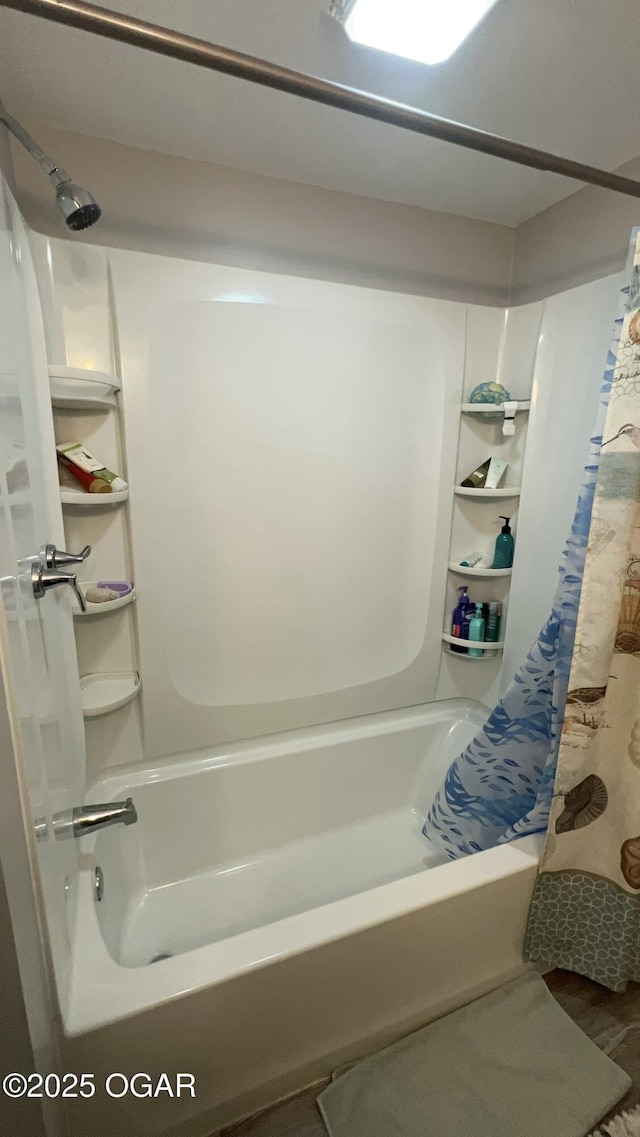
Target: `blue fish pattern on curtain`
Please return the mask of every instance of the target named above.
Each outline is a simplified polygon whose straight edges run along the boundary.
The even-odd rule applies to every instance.
[[[453,860],[547,828],[552,798],[568,684],[602,436],[623,320],[623,314],[616,320],[600,395],[599,407],[570,536],[563,552],[551,614],[538,638],[481,731],[452,765],[436,794],[422,831],[431,843]]]

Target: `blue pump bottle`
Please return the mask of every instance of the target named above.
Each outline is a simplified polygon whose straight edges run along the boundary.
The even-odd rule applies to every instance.
[[[505,521],[505,525],[502,528],[501,532],[496,539],[493,563],[492,567],[495,569],[504,569],[512,567],[514,554],[514,539],[509,524],[510,518],[500,514],[501,519]]]

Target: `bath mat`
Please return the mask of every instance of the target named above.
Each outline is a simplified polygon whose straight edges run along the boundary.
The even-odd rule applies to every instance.
[[[632,1080],[594,1045],[557,1004],[539,975],[533,972],[435,1022],[353,1067],[320,1094],[318,1104],[330,1137],[468,1137],[542,1137],[585,1137],[629,1090]]]
[[[616,1116],[609,1122],[590,1135],[590,1137],[640,1137],[640,1105],[633,1110],[624,1112]]]

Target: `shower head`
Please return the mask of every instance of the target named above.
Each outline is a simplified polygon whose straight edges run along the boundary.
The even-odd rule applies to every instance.
[[[86,229],[97,222],[101,215],[101,209],[89,191],[72,181],[69,174],[50,159],[21,124],[8,113],[0,100],[0,119],[46,173],[55,187],[57,203],[67,226],[74,231]]]
[[[101,209],[89,191],[67,178],[67,179],[58,183],[56,189],[56,198],[58,206],[67,225],[72,231],[79,231],[87,228],[97,222],[101,215]]]

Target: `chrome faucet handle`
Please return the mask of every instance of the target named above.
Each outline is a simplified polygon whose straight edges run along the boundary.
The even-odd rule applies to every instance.
[[[87,612],[85,599],[78,585],[75,574],[62,572],[47,568],[44,562],[40,560],[32,562],[31,571],[31,582],[34,596],[37,600],[44,597],[47,591],[57,586],[67,584],[73,589],[82,612]]]
[[[92,550],[89,544],[78,554],[73,554],[62,550],[58,550],[54,544],[48,544],[41,550],[41,556],[46,568],[56,570],[69,565],[79,564],[85,561],[89,556]]]

